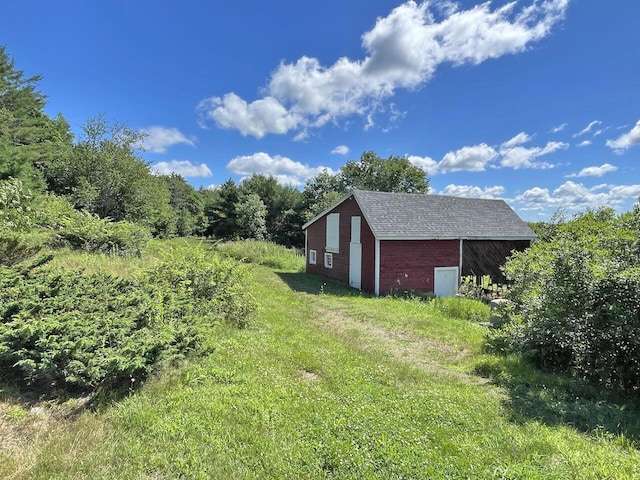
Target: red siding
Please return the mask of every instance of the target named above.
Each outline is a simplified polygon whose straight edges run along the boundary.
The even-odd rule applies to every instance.
[[[405,240],[401,241],[380,241],[380,295],[395,289],[410,289],[425,292],[434,292],[434,267],[446,267],[459,266],[460,252],[460,245],[459,240]]]
[[[361,216],[362,270],[361,277],[362,290],[373,291],[375,282],[374,270],[375,266],[374,237],[354,198],[351,197],[319,219],[307,228],[307,272],[316,274],[348,284],[349,280],[349,245],[351,237],[351,216]],[[326,215],[332,213],[340,213],[339,228],[339,253],[333,253],[333,269],[324,268],[324,258],[326,238]],[[309,264],[308,250],[315,250],[317,254],[317,261],[316,265]]]

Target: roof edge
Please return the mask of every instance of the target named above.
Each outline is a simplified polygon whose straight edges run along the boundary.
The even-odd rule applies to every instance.
[[[503,237],[493,236],[463,236],[465,237],[457,236],[399,236],[396,235],[392,236],[380,236],[376,238],[381,241],[400,240],[473,240],[484,240],[507,241],[516,241],[533,240],[537,238],[537,235],[529,236],[507,236]]]
[[[317,215],[307,222],[302,226],[302,230],[306,230],[310,226],[329,212],[346,201],[349,198],[354,195],[353,191],[348,193],[337,202],[326,209]]]

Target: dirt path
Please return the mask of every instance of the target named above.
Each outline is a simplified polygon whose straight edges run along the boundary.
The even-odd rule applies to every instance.
[[[444,375],[468,382],[477,383],[486,383],[485,379],[459,371],[454,370],[447,366],[458,363],[465,358],[470,356],[471,352],[465,349],[459,349],[447,343],[425,337],[409,331],[386,328],[370,322],[359,320],[349,315],[347,309],[337,309],[322,302],[315,307],[317,314],[309,322],[352,344],[360,351],[368,353],[376,353],[390,356],[398,362],[407,364],[431,374]]]

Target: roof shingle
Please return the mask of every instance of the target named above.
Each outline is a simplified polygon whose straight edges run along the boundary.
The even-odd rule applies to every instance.
[[[376,238],[381,239],[460,239],[504,239],[519,240],[533,239],[537,236],[524,221],[502,200],[466,198],[436,195],[380,192],[356,190],[351,193],[356,200]]]

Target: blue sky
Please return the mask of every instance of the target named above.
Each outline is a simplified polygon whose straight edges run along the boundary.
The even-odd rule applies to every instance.
[[[640,194],[640,1],[560,0],[406,2],[383,0],[336,2],[265,1],[223,2],[194,1],[82,1],[4,0],[0,41],[26,75],[42,74],[41,89],[48,97],[48,114],[62,113],[77,133],[85,120],[98,114],[148,133],[142,155],[158,172],[179,172],[195,187],[217,185],[231,178],[237,181],[253,173],[273,174],[283,183],[300,185],[323,168],[337,171],[347,160],[358,160],[363,151],[374,150],[381,156],[402,155],[429,171],[432,193],[505,199],[526,220],[547,219],[558,207],[570,212],[603,205],[628,211]]]

